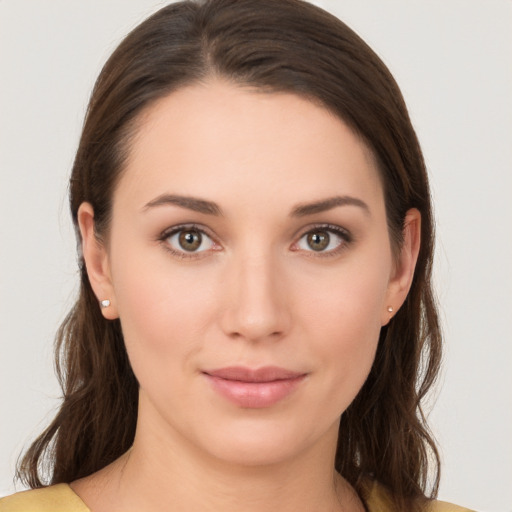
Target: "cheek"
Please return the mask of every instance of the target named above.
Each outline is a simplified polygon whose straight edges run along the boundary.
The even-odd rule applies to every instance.
[[[330,303],[328,309],[324,310],[324,317],[317,317],[324,325],[328,325],[326,336],[327,341],[323,348],[324,356],[331,371],[332,378],[342,389],[346,389],[349,394],[355,395],[364,382],[373,363],[380,333],[379,310],[378,304],[373,301],[373,297],[368,297],[368,301],[357,302],[353,295],[348,296],[349,303],[345,302],[337,303],[340,307],[336,308],[334,303]]]
[[[318,364],[327,370],[325,374],[326,398],[333,401],[338,409],[338,413],[344,411],[355,397],[366,379],[373,363],[381,329],[382,309],[385,305],[388,279],[389,266],[373,261],[372,268],[363,262],[358,265],[351,266],[349,270],[331,276],[328,286],[320,293],[318,288],[303,304],[305,327],[308,331],[308,339],[315,340],[315,349],[319,358]],[[305,285],[313,290],[311,281]]]
[[[302,306],[304,315],[316,330],[330,329],[334,335],[336,331],[342,336],[353,334],[350,338],[356,344],[366,338],[365,333],[376,333],[380,331],[382,311],[385,306],[391,265],[391,259],[389,255],[380,259],[367,257],[362,257],[350,262],[336,270],[323,273],[305,273],[300,288],[310,291],[302,302]],[[360,332],[361,336],[356,335]]]
[[[212,316],[211,308],[213,303],[209,287],[204,286],[198,287],[195,279],[191,279],[187,272],[174,272],[163,258],[151,261],[145,260],[145,264],[141,264],[143,258],[137,257],[136,251],[132,249],[130,256],[119,261],[114,270],[114,285],[119,314],[127,351],[135,373],[142,386],[148,379],[154,380],[165,374],[167,379],[177,374],[174,370],[187,370],[196,352],[200,350],[208,322],[206,319]]]

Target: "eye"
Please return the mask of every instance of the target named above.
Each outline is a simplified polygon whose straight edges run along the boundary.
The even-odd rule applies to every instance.
[[[334,253],[350,241],[349,235],[342,228],[331,226],[325,227],[321,226],[311,230],[302,235],[296,245],[296,249],[300,250],[319,253]]]
[[[195,227],[181,227],[173,230],[162,237],[172,251],[179,254],[194,253],[198,253],[213,249],[215,245],[214,241],[203,231]]]

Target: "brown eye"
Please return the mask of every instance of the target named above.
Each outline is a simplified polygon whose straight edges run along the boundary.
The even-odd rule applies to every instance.
[[[303,234],[295,245],[296,249],[303,251],[309,252],[329,254],[336,254],[337,250],[342,248],[351,241],[351,237],[347,231],[341,227],[328,225],[330,226],[319,226]]]
[[[199,231],[195,230],[188,230],[179,232],[178,240],[180,248],[188,252],[193,252],[200,248],[202,241],[202,235]]]
[[[306,235],[307,239],[307,243],[309,247],[314,251],[322,251],[326,249],[329,245],[330,241],[330,234],[326,231],[314,231],[316,232],[311,232]]]
[[[166,235],[162,238],[170,247],[174,252],[183,254],[186,253],[199,253],[214,249],[215,244],[209,236],[201,230],[193,227],[183,227],[181,228],[177,228],[171,233]]]

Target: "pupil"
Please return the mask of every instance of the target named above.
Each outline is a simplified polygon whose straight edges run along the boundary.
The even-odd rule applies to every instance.
[[[328,232],[316,232],[308,235],[308,245],[315,251],[320,251],[325,249],[329,244],[330,238]]]
[[[180,246],[187,251],[193,251],[199,248],[201,244],[202,240],[201,234],[197,231],[185,231],[180,234],[179,239]]]

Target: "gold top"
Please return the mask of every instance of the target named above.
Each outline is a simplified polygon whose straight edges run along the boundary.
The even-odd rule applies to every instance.
[[[10,496],[0,499],[0,512],[91,512],[85,504],[75,492],[71,488],[68,484],[59,484],[53,486],[20,492]],[[390,503],[389,498],[384,488],[376,483],[370,486],[367,502],[369,512],[393,512]],[[429,504],[428,512],[473,512],[466,508],[440,501],[434,501]]]

